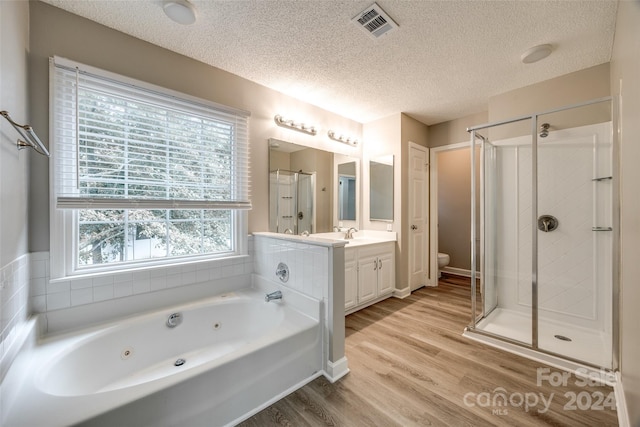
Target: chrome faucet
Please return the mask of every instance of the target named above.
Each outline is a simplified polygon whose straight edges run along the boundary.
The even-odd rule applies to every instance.
[[[166,326],[170,328],[174,328],[179,325],[182,321],[182,314],[177,312],[169,315],[166,322]]]
[[[353,239],[353,233],[358,231],[356,228],[352,227],[351,227],[346,231],[345,235],[345,239]]]
[[[265,301],[268,302],[272,300],[281,300],[282,298],[282,294],[280,290],[269,293],[268,292],[265,296]]]

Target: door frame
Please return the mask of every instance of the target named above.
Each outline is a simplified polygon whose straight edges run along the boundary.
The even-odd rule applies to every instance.
[[[438,268],[437,264],[438,260],[438,171],[438,154],[442,152],[464,149],[470,147],[470,141],[463,142],[434,147],[429,149],[429,204],[430,208],[429,217],[429,223],[430,233],[429,231],[430,245],[429,280],[430,286],[438,286]]]

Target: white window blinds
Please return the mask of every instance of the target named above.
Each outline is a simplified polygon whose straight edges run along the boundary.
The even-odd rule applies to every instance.
[[[57,208],[68,209],[249,209],[248,126],[248,113],[200,100],[56,57],[51,60],[53,128],[54,187]]]

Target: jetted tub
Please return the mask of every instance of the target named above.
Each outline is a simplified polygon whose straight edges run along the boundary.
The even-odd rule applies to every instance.
[[[18,359],[7,375],[21,375],[19,390],[3,391],[16,394],[8,411],[4,410],[2,426],[64,426],[82,422],[88,426],[214,426],[233,425],[316,377],[322,372],[320,302],[281,287],[283,300],[264,302],[264,291],[249,289],[221,295],[195,303],[174,307],[65,335],[43,339]],[[167,318],[174,313],[180,313],[181,323],[172,328],[167,325]],[[274,284],[269,290],[277,290]]]

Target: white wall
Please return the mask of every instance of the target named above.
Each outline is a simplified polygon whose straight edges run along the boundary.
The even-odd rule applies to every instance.
[[[640,322],[640,262],[638,262],[640,250],[640,169],[637,165],[640,161],[640,79],[640,4],[636,1],[619,1],[615,38],[611,63],[611,93],[618,96],[620,108],[619,114],[618,133],[620,152],[620,197],[621,201],[620,224],[621,254],[620,277],[620,290],[621,366],[622,379],[629,411],[630,425],[635,426],[640,425],[640,341],[638,333]]]
[[[538,151],[538,213],[556,216],[559,222],[558,228],[550,233],[538,232],[538,281],[540,317],[587,328],[604,333],[611,333],[612,256],[612,232],[592,232],[592,226],[612,227],[612,180],[594,182],[591,178],[611,176],[611,127],[609,122],[551,133],[547,139],[540,143]],[[489,212],[485,222],[496,229],[496,260],[493,253],[486,253],[487,264],[497,267],[498,299],[500,307],[527,313],[531,310],[531,259],[532,237],[531,214],[532,178],[530,137],[522,137],[507,141],[494,141],[497,150],[496,157],[495,183],[488,181],[487,185],[495,188],[495,200],[488,200]]]
[[[11,345],[15,342],[17,333],[27,317],[28,273],[27,241],[28,237],[27,221],[28,157],[36,154],[26,151],[18,151],[16,147],[17,133],[4,118],[0,118],[0,317],[1,321],[0,336],[0,379],[10,360]],[[29,44],[28,24],[29,18],[28,2],[1,1],[0,9],[0,109],[8,111],[17,123],[28,123],[30,119],[28,114],[27,59]]]

